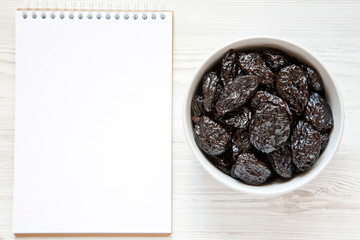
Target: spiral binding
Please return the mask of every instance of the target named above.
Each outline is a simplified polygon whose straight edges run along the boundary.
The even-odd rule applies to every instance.
[[[131,17],[135,20],[141,19],[145,20],[149,18],[153,20],[158,19],[162,20],[166,18],[165,11],[165,7],[163,3],[152,3],[150,8],[147,3],[139,4],[135,3],[131,5],[127,2],[122,4],[109,2],[104,5],[101,1],[96,4],[92,2],[53,2],[49,4],[46,0],[40,4],[36,1],[33,2],[26,2],[22,9],[22,17],[25,19],[30,17],[34,19],[38,18],[39,16],[43,19],[48,18],[53,19],[57,18],[63,19],[67,18],[72,19],[76,18],[81,19],[85,18],[90,19],[94,18],[98,20],[102,19],[103,17],[108,20],[113,19],[117,20],[122,19],[127,20]],[[138,17],[140,13],[142,17]]]

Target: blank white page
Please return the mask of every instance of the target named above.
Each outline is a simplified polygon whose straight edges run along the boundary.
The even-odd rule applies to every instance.
[[[49,17],[42,19],[39,11],[35,20],[29,11],[27,20],[22,17],[22,11],[16,11],[16,92],[14,210],[13,233],[171,233],[171,167],[172,85],[172,12],[165,12],[165,19],[161,19],[158,12],[156,20],[149,17],[144,20],[140,11],[138,20],[134,20],[131,11],[129,20],[124,20],[122,12],[120,19],[106,19],[103,12],[102,19],[88,19],[85,11],[83,19],[79,19],[75,11],[75,19],[70,19],[65,11],[65,19],[60,19],[57,11],[55,20]]]

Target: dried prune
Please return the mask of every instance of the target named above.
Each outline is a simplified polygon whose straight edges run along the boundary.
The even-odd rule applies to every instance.
[[[262,103],[256,110],[254,116],[249,126],[250,138],[251,143],[259,150],[265,153],[269,153],[280,148],[282,144],[286,142],[289,137],[290,133],[290,121],[288,113],[282,107],[268,103]]]
[[[239,58],[239,65],[242,70],[247,74],[258,76],[262,85],[266,86],[269,89],[273,88],[274,79],[274,75],[272,71],[271,71],[269,67],[267,67],[264,61],[261,57],[259,53],[253,53],[255,52],[250,53],[240,52],[239,54],[238,52]]]
[[[307,79],[305,74],[303,70],[299,67],[295,65],[291,65],[281,69],[278,74],[276,82],[276,88],[278,93],[281,97],[287,101],[290,106],[291,110],[293,110],[298,115],[302,113],[307,103],[309,96]]]
[[[276,96],[265,91],[258,91],[252,99],[251,102],[251,107],[255,108],[255,109],[259,107],[261,104],[268,103],[275,105],[280,107],[286,111],[288,115],[290,120],[292,119],[292,114],[290,109],[287,103],[283,100],[277,96]]]
[[[211,112],[215,102],[218,94],[219,94],[219,79],[216,73],[217,72],[208,72],[204,74],[203,79],[202,91],[204,96],[204,108],[207,112]]]
[[[305,116],[306,120],[310,122],[316,129],[320,131],[330,129],[333,127],[333,120],[332,111],[330,107],[324,98],[323,98],[317,93],[312,93],[310,96],[308,103],[305,110]]]
[[[223,86],[227,84],[227,83],[232,81],[233,79],[232,77],[226,76],[225,75],[221,70],[220,72],[220,76],[219,74],[220,78],[220,83],[221,81]]]
[[[215,167],[224,173],[228,175],[230,175],[230,171],[234,162],[232,156],[226,151],[227,152],[220,154],[222,155],[211,155],[204,153],[205,155]]]
[[[270,67],[274,69],[278,69],[283,67],[289,64],[288,59],[285,54],[281,51],[276,49],[267,49],[263,51],[263,58]]]
[[[204,100],[203,96],[199,95],[193,98],[191,106],[192,114],[192,119],[196,124],[200,119],[200,118],[204,113]]]
[[[237,60],[238,60],[236,51],[233,50],[233,49],[229,49],[224,58],[222,59],[221,64],[221,79],[224,85],[233,80],[238,74],[238,67]]]
[[[268,158],[270,163],[272,167],[275,171],[278,174],[282,177],[287,178],[291,178],[294,166],[292,160],[291,156],[291,152],[288,145],[283,145],[280,149],[269,154],[268,153]]]
[[[295,129],[291,137],[291,149],[292,159],[297,168],[301,171],[306,171],[315,163],[319,156],[321,147],[321,139],[320,132],[315,129],[312,125],[302,120],[300,120]]]
[[[316,92],[322,93],[324,90],[323,83],[321,77],[317,74],[315,70],[308,66],[304,65],[302,66],[307,76],[308,80],[308,82],[310,89]]]
[[[237,112],[239,113],[236,113],[226,117],[227,118],[221,118],[218,120],[222,123],[232,127],[242,129],[246,129],[251,119],[251,112],[248,108],[244,107],[243,107]]]
[[[329,133],[325,132],[321,132],[320,134],[321,136],[321,150],[319,151],[323,151],[326,147],[328,143],[330,137]]]
[[[214,163],[215,164],[221,165],[221,166],[225,167],[229,167],[231,164],[229,160],[228,160],[224,154],[220,154],[222,155],[206,155],[210,161]]]
[[[225,167],[221,165],[217,164],[214,164],[215,167],[219,170],[227,175],[231,176],[230,175],[231,168]]]
[[[197,144],[202,150],[208,154],[213,155],[219,155],[225,151],[232,136],[221,126],[206,116],[202,116],[194,128],[195,139]]]
[[[251,148],[250,137],[248,133],[249,132],[244,132],[240,130],[238,130],[234,135],[232,139],[232,147],[233,157],[236,159],[237,156],[242,153],[247,153]]]
[[[223,115],[229,112],[231,112],[240,107],[248,101],[255,93],[257,89],[259,82],[259,78],[255,76],[251,75],[245,76],[238,76],[232,81],[225,85],[221,94],[220,95],[218,100],[216,104],[216,110],[219,115]]]
[[[271,175],[271,171],[269,167],[263,162],[257,159],[257,158],[254,154],[250,153],[244,153],[239,155],[238,156],[236,160],[236,161],[231,170],[231,176],[244,182],[251,185],[259,185],[267,181]]]

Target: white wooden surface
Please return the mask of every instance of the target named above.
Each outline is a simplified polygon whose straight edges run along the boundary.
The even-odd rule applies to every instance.
[[[271,1],[261,0],[250,1],[192,0],[176,0],[166,2],[167,7],[175,11],[174,36],[173,144],[173,233],[170,239],[338,239],[360,239],[360,150],[358,142],[360,135],[359,121],[360,117],[360,24],[360,2],[355,0],[347,1],[313,1],[309,0],[287,1],[275,0]],[[262,197],[239,193],[225,187],[210,177],[201,167],[192,154],[184,138],[181,119],[183,98],[187,87],[196,68],[213,50],[232,40],[255,35],[268,35],[286,38],[306,47],[312,52],[325,64],[340,87],[345,104],[346,122],[342,143],[335,157],[326,169],[314,180],[302,188],[282,196],[270,197]],[[12,222],[13,151],[14,129],[14,40],[14,8],[21,6],[22,1],[0,0],[0,238],[13,239],[11,228]]]

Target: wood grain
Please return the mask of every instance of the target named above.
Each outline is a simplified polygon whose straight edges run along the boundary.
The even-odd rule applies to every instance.
[[[257,0],[253,1],[189,0],[179,1],[171,0],[166,3],[168,8],[174,10],[174,79],[173,102],[173,233],[170,237],[149,239],[283,239],[360,239],[360,150],[358,142],[360,138],[360,95],[360,2],[355,0],[347,1],[310,1]],[[339,85],[344,99],[346,119],[344,136],[339,150],[327,168],[313,181],[296,191],[280,196],[263,197],[240,193],[227,188],[217,182],[204,171],[193,155],[184,137],[181,120],[183,99],[188,85],[197,67],[214,50],[232,40],[256,35],[267,35],[286,38],[307,48],[323,62]],[[14,10],[22,5],[22,1],[0,0],[0,237],[7,239],[14,239],[12,232],[13,142],[14,138],[14,71],[15,67],[14,54]]]

